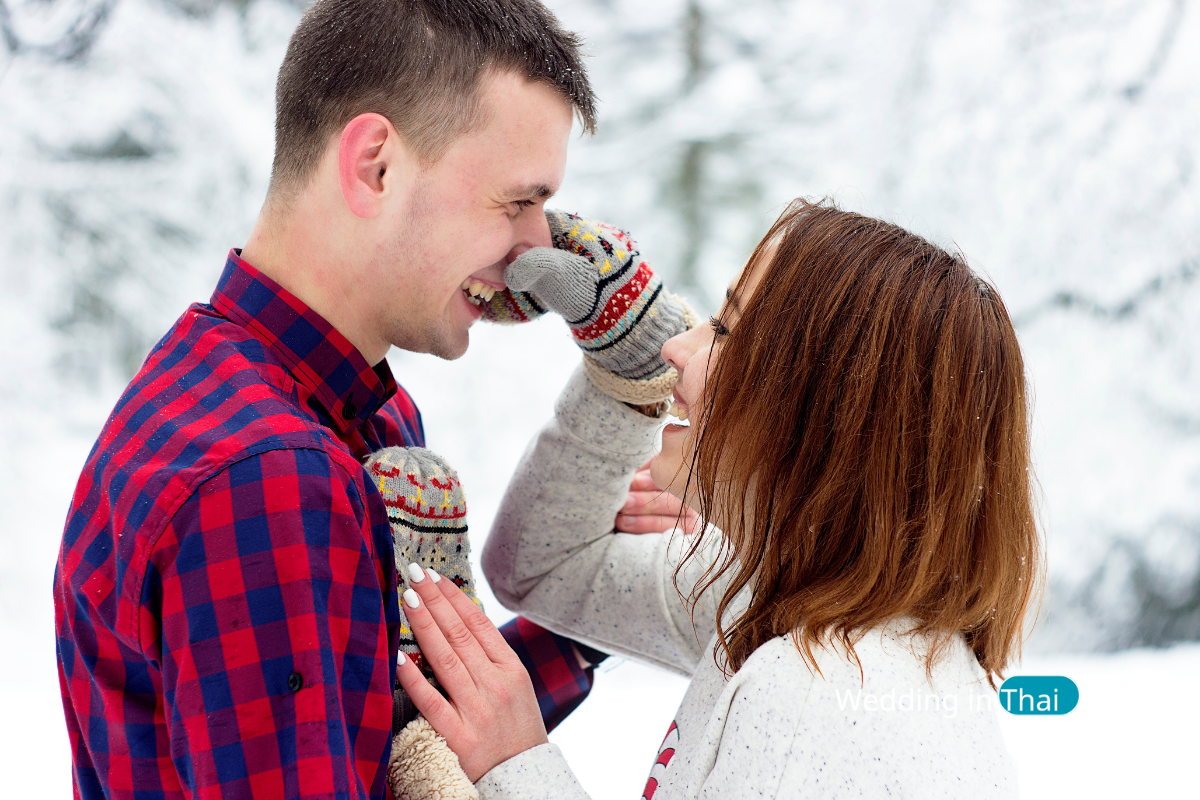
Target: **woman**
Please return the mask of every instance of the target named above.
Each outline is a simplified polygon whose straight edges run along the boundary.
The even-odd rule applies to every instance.
[[[714,527],[696,536],[627,536],[611,531],[637,467],[653,449],[656,422],[600,393],[580,370],[510,484],[483,556],[484,569],[500,602],[541,624],[601,650],[636,657],[693,676],[646,785],[645,798],[910,796],[991,798],[1015,795],[1015,777],[990,702],[1002,670],[1015,659],[1041,570],[1030,473],[1027,391],[1017,339],[999,296],[958,258],[895,226],[819,204],[797,201],[781,216],[734,283],[717,318],[666,342],[662,357],[680,372],[675,409],[691,426],[667,425],[649,471],[655,483],[697,510]],[[401,681],[430,722],[450,743],[483,797],[585,797],[559,753],[539,732],[531,694],[489,623],[446,582],[415,582],[408,616],[451,701],[420,685],[412,665],[401,666]]]

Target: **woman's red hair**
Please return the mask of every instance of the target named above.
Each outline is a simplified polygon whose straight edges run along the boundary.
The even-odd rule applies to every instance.
[[[1030,461],[1030,410],[1023,362],[1013,327],[1000,296],[958,257],[896,226],[820,203],[793,202],[760,244],[734,290],[742,309],[706,382],[704,412],[690,477],[702,517],[722,522],[725,549],[691,599],[727,575],[728,585],[719,605],[722,618],[736,594],[749,589],[749,607],[728,625],[718,623],[719,642],[728,669],[737,670],[763,642],[788,633],[814,668],[813,648],[837,640],[853,655],[853,643],[868,629],[901,616],[915,620],[913,632],[933,636],[926,667],[930,669],[955,634],[962,633],[991,682],[1019,652],[1027,610],[1040,588],[1042,569]],[[752,297],[741,290],[753,270],[763,272]]]

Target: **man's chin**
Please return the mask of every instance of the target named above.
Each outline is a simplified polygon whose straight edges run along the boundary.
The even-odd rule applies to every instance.
[[[466,353],[467,346],[465,345],[459,348],[451,350],[445,350],[433,351],[432,354],[444,360],[451,361],[459,359]]]
[[[464,293],[456,292],[459,308],[455,308],[453,302],[444,319],[444,324],[440,330],[431,331],[433,340],[425,351],[442,359],[451,361],[460,358],[467,351],[469,344],[470,327],[482,317],[482,310],[467,301]]]
[[[469,330],[447,326],[443,329],[425,330],[423,336],[414,335],[417,331],[397,331],[395,336],[391,338],[393,346],[401,350],[416,353],[427,353],[448,361],[458,360],[467,351],[469,343]]]
[[[435,356],[448,361],[457,360],[465,354],[469,346],[469,330],[464,330],[450,335],[442,336],[431,342],[429,347],[425,351]]]

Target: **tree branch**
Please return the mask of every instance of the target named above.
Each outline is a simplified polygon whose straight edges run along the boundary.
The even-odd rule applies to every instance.
[[[58,39],[48,43],[36,44],[23,41],[14,28],[11,13],[5,0],[0,0],[0,32],[9,51],[14,54],[29,54],[47,58],[53,61],[72,61],[85,55],[96,42],[115,5],[118,0],[96,0],[87,4]]]

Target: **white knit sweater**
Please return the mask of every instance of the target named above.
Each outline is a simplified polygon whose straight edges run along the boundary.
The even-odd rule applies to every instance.
[[[653,451],[657,423],[598,392],[580,369],[557,401],[556,415],[529,447],[511,482],[483,554],[483,569],[500,603],[544,626],[601,650],[653,663],[693,678],[651,772],[646,794],[657,800],[684,798],[792,798],[897,797],[990,799],[1015,796],[1015,771],[1003,743],[983,673],[961,636],[926,679],[923,642],[904,635],[904,619],[868,632],[855,648],[863,671],[835,650],[816,650],[820,674],[810,670],[788,636],[762,645],[729,680],[714,664],[715,607],[724,587],[712,586],[691,617],[671,582],[684,546],[683,536],[615,534],[611,528],[635,470]],[[495,767],[476,784],[482,798],[523,800],[587,798],[555,745],[533,748]],[[680,576],[679,587],[686,595],[715,554],[714,541]]]

